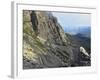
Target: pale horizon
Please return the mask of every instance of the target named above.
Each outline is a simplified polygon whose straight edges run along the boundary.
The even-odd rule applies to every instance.
[[[53,16],[55,16],[60,24],[64,30],[64,31],[68,31],[73,30],[74,33],[74,29],[75,30],[79,28],[88,28],[89,27],[90,29],[91,25],[91,15],[90,14],[86,14],[82,13],[84,14],[80,13],[82,14],[78,13],[69,13],[65,12],[67,13],[59,12],[52,12]]]

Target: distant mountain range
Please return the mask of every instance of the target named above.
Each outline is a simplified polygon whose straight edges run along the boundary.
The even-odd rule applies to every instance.
[[[90,39],[91,33],[91,27],[87,26],[83,27],[79,27],[75,28],[77,27],[73,28],[69,28],[65,30],[64,31],[72,35],[79,35],[85,37],[89,37]]]
[[[80,29],[79,32],[83,37],[89,37],[90,39],[91,35],[91,27],[87,27]]]

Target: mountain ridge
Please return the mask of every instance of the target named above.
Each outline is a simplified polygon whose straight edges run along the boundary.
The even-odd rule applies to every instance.
[[[79,55],[81,56],[78,45],[77,47],[73,47],[71,43],[70,38],[67,36],[70,34],[66,35],[61,25],[58,23],[57,18],[52,15],[52,13],[43,11],[38,11],[24,10],[23,13],[23,68],[26,69],[42,68],[63,67],[77,66],[81,66],[78,59]],[[89,65],[85,63],[84,63],[84,65]]]

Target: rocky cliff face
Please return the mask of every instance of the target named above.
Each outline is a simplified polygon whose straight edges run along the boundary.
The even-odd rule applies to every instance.
[[[71,43],[69,39],[65,34],[61,26],[58,22],[56,17],[53,16],[51,12],[38,11],[34,11],[24,10],[23,13],[23,67],[24,69],[39,68],[56,67],[61,67],[72,66],[73,64],[73,62],[75,66],[78,59],[74,56],[76,56],[80,53],[79,52],[78,48],[75,48],[71,46]]]

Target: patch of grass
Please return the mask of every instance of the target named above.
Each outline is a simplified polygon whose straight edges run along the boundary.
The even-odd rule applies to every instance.
[[[44,45],[43,43],[42,45],[42,43],[37,37],[34,31],[33,32],[32,23],[30,22],[25,21],[27,22],[25,22],[24,20],[23,25],[23,33],[25,33],[30,36],[31,36],[34,42],[33,44],[32,42],[32,45],[36,45],[41,49],[44,51],[47,51]],[[31,45],[31,44],[30,43],[30,45]]]
[[[23,33],[25,33],[33,37],[34,38],[36,38],[36,35],[32,28],[32,26],[31,22],[26,22],[24,23],[23,24]]]
[[[31,25],[32,27],[31,23],[27,22],[25,23],[23,23],[23,32],[30,35],[31,33],[32,35],[32,32]]]
[[[44,44],[42,44],[37,38],[36,40],[36,45],[40,47],[38,48],[40,48],[44,51],[47,51],[46,46],[45,48]]]

